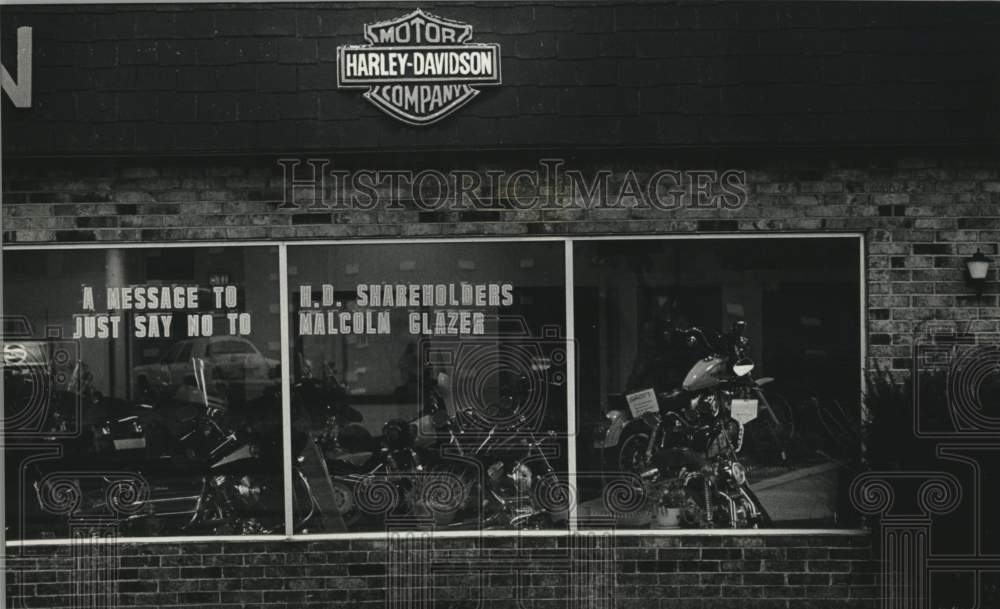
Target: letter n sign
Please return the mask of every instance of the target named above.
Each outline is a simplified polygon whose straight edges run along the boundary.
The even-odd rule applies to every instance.
[[[31,108],[32,76],[32,27],[18,27],[17,32],[17,82],[12,77],[5,66],[0,66],[2,73],[0,77],[0,89],[8,95],[16,108]]]

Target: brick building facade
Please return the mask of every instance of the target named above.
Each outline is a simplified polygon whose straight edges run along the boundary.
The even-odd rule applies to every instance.
[[[336,46],[360,43],[364,24],[398,16],[406,7],[386,4],[4,7],[3,65],[12,66],[14,28],[30,25],[34,38],[32,107],[3,106],[3,241],[5,245],[271,241],[477,237],[713,234],[848,233],[863,235],[867,371],[890,370],[898,380],[908,378],[915,339],[935,333],[1000,333],[1000,292],[995,281],[974,297],[965,282],[963,260],[976,252],[1000,255],[1000,173],[995,146],[1000,120],[996,5],[969,3],[960,6],[834,3],[461,3],[426,5],[424,9],[474,25],[475,40],[500,43],[504,81],[437,125],[417,128],[396,123],[362,100],[360,92],[336,89]],[[468,606],[477,599],[488,606],[565,607],[595,597],[595,586],[608,585],[616,607],[867,608],[879,604],[879,535],[855,530],[812,534],[789,532],[723,536],[618,534],[610,541],[613,560],[597,569],[587,559],[586,536],[527,536],[441,539],[428,542],[426,572],[400,570],[395,539],[216,541],[113,545],[117,558],[116,602],[123,607],[375,607],[402,601],[387,589],[406,590],[434,606]],[[319,206],[290,206],[282,159],[329,159],[337,168],[523,169],[555,157],[582,171],[612,170],[611,186],[620,185],[630,169],[643,177],[664,168],[745,171],[747,199],[738,209],[617,207],[607,199],[590,206],[558,194],[554,208],[517,209],[507,192],[485,192],[494,209],[427,208],[412,200],[397,200],[392,209],[336,209],[339,194]],[[57,607],[88,581],[71,544],[7,546],[7,593],[14,607]]]

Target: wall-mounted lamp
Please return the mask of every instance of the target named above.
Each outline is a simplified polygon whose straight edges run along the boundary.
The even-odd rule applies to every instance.
[[[967,270],[969,283],[976,289],[976,297],[981,297],[984,290],[991,260],[978,250],[973,256],[966,259],[965,262]]]

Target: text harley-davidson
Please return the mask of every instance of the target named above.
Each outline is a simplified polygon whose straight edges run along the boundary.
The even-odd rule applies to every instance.
[[[747,469],[737,456],[743,447],[744,433],[743,423],[761,414],[774,418],[760,387],[772,379],[753,379],[754,362],[747,356],[748,341],[743,334],[746,323],[736,322],[730,332],[709,339],[702,330],[693,327],[685,332],[690,347],[703,346],[710,352],[691,366],[679,388],[654,394],[651,388],[646,393],[645,407],[629,405],[632,412],[613,410],[606,414],[607,423],[595,435],[595,447],[605,449],[617,470],[637,474],[648,486],[681,489],[686,497],[684,524],[697,527],[755,528],[770,525],[770,518],[748,484]]]

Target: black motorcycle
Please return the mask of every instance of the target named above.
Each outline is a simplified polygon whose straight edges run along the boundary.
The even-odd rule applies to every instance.
[[[97,396],[83,383],[79,390],[88,423],[80,440],[64,445],[64,457],[32,464],[32,485],[41,514],[73,520],[93,518],[115,521],[120,534],[144,536],[167,534],[265,534],[285,532],[280,417],[280,394],[275,387],[234,413],[224,397],[210,392],[193,377],[187,392],[147,393],[133,403]],[[317,514],[317,504],[305,476],[293,465],[294,528],[301,531]]]
[[[314,488],[325,510],[324,516],[329,529],[335,531],[346,530],[364,525],[379,526],[388,515],[407,515],[414,511],[416,478],[425,473],[423,452],[416,444],[415,422],[395,418],[384,422],[380,436],[374,436],[362,425],[363,415],[347,403],[348,392],[329,363],[324,365],[322,378],[315,378],[308,363],[302,360],[300,377],[292,388],[293,429],[299,441],[316,448],[321,456],[319,466],[310,467],[324,480]],[[297,441],[293,439],[293,448],[297,448]]]
[[[428,384],[426,426],[436,433],[435,453],[440,456],[442,465],[462,480],[469,499],[465,513],[485,528],[549,528],[565,523],[568,516],[570,497],[568,487],[558,476],[552,460],[558,452],[555,442],[556,432],[536,433],[524,413],[519,411],[526,379],[522,377],[511,386],[501,388],[499,399],[481,412],[468,408],[454,412],[448,408],[446,397],[450,380],[446,374],[440,374]],[[506,421],[506,426],[497,422]]]
[[[615,410],[607,414],[608,423],[598,433],[594,444],[610,453],[614,468],[638,474],[647,484],[682,488],[693,501],[690,507],[698,513],[688,520],[700,526],[756,527],[769,525],[770,519],[747,482],[747,469],[738,456],[743,447],[745,434],[744,423],[762,414],[780,426],[760,388],[771,379],[753,379],[754,362],[748,357],[748,341],[743,334],[746,322],[737,322],[729,333],[716,335],[711,339],[698,327],[685,331],[690,347],[703,349],[706,354],[692,365],[679,388],[656,393],[652,388],[627,395],[631,413]]]

